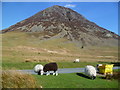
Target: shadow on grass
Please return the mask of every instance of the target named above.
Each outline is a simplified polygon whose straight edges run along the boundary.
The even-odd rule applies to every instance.
[[[120,62],[106,62],[98,61],[98,63],[105,64],[114,64],[114,66],[120,66]]]
[[[97,78],[103,79],[107,79],[105,77],[101,76]]]
[[[110,63],[115,65],[113,66],[120,66],[120,62],[112,62]]]
[[[87,76],[82,73],[76,73],[76,75],[89,79],[91,79],[91,78]]]

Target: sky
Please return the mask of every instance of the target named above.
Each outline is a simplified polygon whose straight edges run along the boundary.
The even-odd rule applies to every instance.
[[[2,29],[8,28],[10,26],[16,24],[16,23],[21,21],[27,18],[28,18],[33,15],[40,11],[45,9],[54,5],[58,5],[63,6],[69,8],[70,8],[75,11],[82,15],[89,20],[95,23],[101,27],[102,27],[115,33],[118,34],[118,2],[2,2]]]

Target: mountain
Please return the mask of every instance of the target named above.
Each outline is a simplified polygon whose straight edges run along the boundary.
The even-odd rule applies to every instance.
[[[65,38],[70,41],[75,43],[83,48],[85,46],[117,46],[118,44],[118,40],[119,36],[116,34],[99,26],[96,24],[88,20],[80,14],[68,8],[67,8],[60,6],[56,5],[51,7],[50,7],[42,11],[41,11],[34,15],[24,20],[13,25],[6,29],[2,30],[2,33],[4,33],[12,31],[19,31],[23,32],[32,33],[30,34],[36,36],[42,40],[58,38]]]

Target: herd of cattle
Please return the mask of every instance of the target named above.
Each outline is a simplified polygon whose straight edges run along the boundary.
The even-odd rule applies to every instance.
[[[53,62],[54,63],[49,63],[43,66],[44,65],[38,64],[34,67],[34,72],[37,73],[39,74],[37,75],[41,75],[45,74],[46,75],[50,75],[51,71],[53,71],[52,74],[57,76],[58,75],[58,71],[56,70],[58,70],[58,66],[57,63]],[[91,66],[92,65],[87,65],[84,70],[85,74],[90,77],[90,78],[94,80],[96,77],[96,71],[95,67]],[[77,61],[73,61],[75,62],[79,62],[78,58],[77,60],[76,58]]]

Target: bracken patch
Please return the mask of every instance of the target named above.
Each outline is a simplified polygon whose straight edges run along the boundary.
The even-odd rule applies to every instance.
[[[13,71],[3,71],[2,74],[2,87],[5,88],[41,88],[40,84],[39,86],[38,86],[35,79],[32,75],[21,73],[23,72]]]

